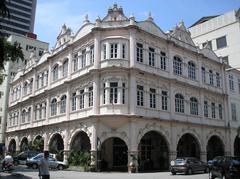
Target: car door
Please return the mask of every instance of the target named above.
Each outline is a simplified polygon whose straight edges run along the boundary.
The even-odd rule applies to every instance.
[[[48,160],[49,164],[49,168],[57,168],[56,164],[57,165],[56,163],[56,159],[55,159],[51,157],[49,157]]]

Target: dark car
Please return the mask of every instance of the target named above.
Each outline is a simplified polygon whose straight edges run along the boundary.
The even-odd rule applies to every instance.
[[[240,177],[240,157],[224,156],[217,156],[219,157],[215,157],[212,161],[212,165],[211,170],[209,174],[209,178],[212,179],[218,178],[223,179],[223,178],[228,179],[239,179]]]
[[[38,154],[40,153],[36,151],[24,151],[18,154],[18,155],[13,157],[14,163],[14,165],[22,164],[26,164],[27,157],[28,158],[32,158],[32,157],[37,155]]]
[[[208,165],[204,162],[201,161],[196,158],[190,157],[183,157],[181,158],[177,158],[176,160],[172,161],[171,162],[170,170],[173,175],[177,174],[175,173],[179,173],[192,174],[198,172],[209,172],[209,170]]]

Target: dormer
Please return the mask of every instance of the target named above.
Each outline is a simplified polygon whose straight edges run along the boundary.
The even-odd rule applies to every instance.
[[[65,45],[69,40],[70,42],[71,34],[71,30],[70,28],[66,28],[68,27],[64,24],[62,27],[61,31],[57,38],[57,42],[55,48],[55,49],[60,47],[61,46]]]
[[[122,7],[118,7],[118,5],[116,3],[112,6],[114,7],[110,7],[108,10],[108,12],[107,16],[103,18],[103,21],[125,21],[129,19],[124,15],[123,10],[123,8]]]

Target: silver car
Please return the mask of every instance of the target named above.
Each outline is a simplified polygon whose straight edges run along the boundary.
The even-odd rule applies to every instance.
[[[49,158],[48,159],[49,164],[49,168],[54,169],[62,170],[66,168],[68,168],[68,164],[64,162],[56,160],[56,159],[52,157],[54,156],[50,154]],[[43,157],[43,153],[41,153],[29,159],[27,159],[26,164],[29,168],[37,169],[38,168],[38,164]]]

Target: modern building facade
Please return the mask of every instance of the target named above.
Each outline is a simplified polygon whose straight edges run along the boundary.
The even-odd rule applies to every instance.
[[[34,33],[34,29],[35,15],[37,0],[6,0],[7,4],[7,6],[9,9],[10,14],[10,18],[0,18],[0,29],[4,36],[8,36],[11,34],[20,34],[25,36],[28,32]]]
[[[50,150],[50,152],[64,151],[63,160],[67,162],[70,151],[83,151],[92,152],[92,166],[100,167],[96,161],[101,160],[101,170],[127,170],[128,165],[132,162],[136,162],[140,171],[168,169],[170,159],[174,159],[178,156],[194,156],[205,161],[211,159],[215,156],[234,153],[234,141],[238,131],[230,128],[228,114],[227,91],[225,76],[226,65],[208,48],[198,49],[194,44],[182,21],[172,32],[164,33],[154,22],[150,15],[146,20],[137,22],[133,16],[127,17],[123,14],[123,9],[114,4],[103,19],[97,18],[94,24],[86,18],[82,26],[74,36],[65,24],[57,38],[56,45],[52,52],[44,53],[40,59],[33,57],[28,60],[26,68],[18,72],[10,86],[9,107],[6,137],[6,145],[9,151],[21,151],[31,141],[38,139],[44,139],[44,150]]]
[[[208,46],[220,57],[222,57],[223,62],[228,64],[234,67],[240,67],[240,58],[239,60],[240,52],[240,43],[238,39],[240,38],[240,9],[236,9],[218,16],[212,16],[204,17],[192,25],[189,29],[192,38],[196,45],[203,49],[203,46]]]
[[[4,71],[2,72],[5,77],[4,81],[3,82],[0,86],[0,122],[0,144],[4,144],[5,142],[5,135],[4,137],[5,131],[7,118],[7,114],[9,93],[9,85],[18,71],[24,67],[27,59],[34,57],[39,58],[43,55],[44,51],[48,51],[48,48],[49,44],[41,41],[24,36],[18,35],[13,35],[9,36],[8,41],[13,45],[16,41],[22,48],[25,60],[23,61],[20,60],[14,63],[10,62],[12,61],[6,62]]]

